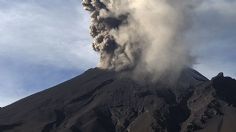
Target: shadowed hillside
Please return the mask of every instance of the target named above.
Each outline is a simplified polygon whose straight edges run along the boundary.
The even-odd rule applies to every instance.
[[[115,72],[103,70],[96,68],[87,71],[81,75],[54,87],[30,96],[6,107],[0,109],[0,132],[191,132],[195,131],[204,132],[235,132],[236,111],[235,107],[236,101],[235,95],[236,93],[236,80],[232,79],[228,77],[224,77],[222,73],[210,80],[209,80],[196,71],[191,69],[185,69],[182,73],[178,81],[173,85],[168,85],[162,82],[141,81],[142,83],[123,76]]]

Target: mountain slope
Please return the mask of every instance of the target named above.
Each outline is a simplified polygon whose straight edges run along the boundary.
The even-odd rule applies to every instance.
[[[160,132],[164,131],[173,132],[185,131],[230,132],[235,132],[236,130],[234,123],[236,119],[235,98],[236,81],[221,74],[211,80],[209,80],[193,69],[185,69],[180,76],[180,78],[174,85],[170,85],[160,82],[152,82],[143,80],[139,82],[123,76],[116,72],[103,70],[96,68],[87,71],[83,74],[68,81],[51,88],[28,97],[6,107],[0,109],[0,132],[155,132]]]

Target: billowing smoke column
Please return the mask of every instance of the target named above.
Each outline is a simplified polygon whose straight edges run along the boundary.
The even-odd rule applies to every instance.
[[[175,74],[180,72],[185,67],[190,67],[193,62],[193,58],[189,52],[190,47],[187,43],[183,41],[184,34],[186,30],[191,24],[191,12],[196,4],[190,0],[83,0],[82,3],[85,9],[91,13],[91,22],[90,31],[91,35],[94,39],[93,45],[93,49],[101,54],[101,57],[99,66],[108,69],[113,69],[118,71],[130,69],[136,74],[151,74],[154,78],[158,78],[164,74]]]

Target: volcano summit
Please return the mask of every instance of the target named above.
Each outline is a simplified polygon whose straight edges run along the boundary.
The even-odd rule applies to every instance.
[[[236,80],[232,79],[228,77],[224,77],[222,73],[210,80],[209,80],[194,70],[190,69],[185,69],[181,74],[179,79],[175,85],[170,86],[160,82],[141,81],[142,83],[124,77],[118,73],[113,71],[103,70],[96,68],[87,71],[83,74],[68,81],[46,90],[23,99],[3,108],[0,109],[0,132],[196,132],[236,132],[235,124],[236,114],[236,99],[234,95],[236,94]]]
[[[81,75],[56,86],[22,99],[6,107],[0,108],[0,132],[236,132],[236,80],[229,77],[224,77],[223,72],[209,80],[198,72],[191,68],[195,61],[195,57],[190,54],[191,43],[186,43],[183,38],[186,31],[191,25],[192,10],[197,6],[200,1],[195,2],[191,0],[92,0],[83,0],[82,3],[85,9],[89,11],[91,15],[91,36],[95,39],[92,45],[94,50],[100,54],[100,63],[98,68],[90,69]]]

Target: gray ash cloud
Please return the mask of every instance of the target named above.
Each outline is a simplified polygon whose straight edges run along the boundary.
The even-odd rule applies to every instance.
[[[115,0],[83,0],[82,3],[84,9],[90,12],[91,20],[90,33],[94,40],[92,45],[94,50],[100,53],[100,62],[99,67],[106,69],[111,69],[119,71],[131,69],[135,75],[146,74],[151,74],[155,78],[159,78],[164,74],[168,73],[177,75],[184,67],[191,67],[194,61],[193,57],[190,53],[191,44],[184,42],[183,39],[185,31],[191,26],[192,11],[197,4],[190,0],[178,0],[174,1],[170,0]]]

